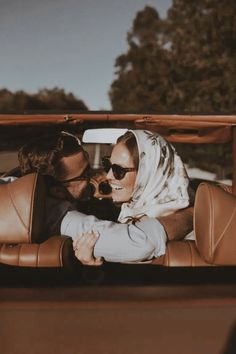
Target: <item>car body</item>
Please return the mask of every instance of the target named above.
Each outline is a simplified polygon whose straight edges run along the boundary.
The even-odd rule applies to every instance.
[[[232,143],[233,156],[232,169],[232,194],[236,193],[235,181],[236,179],[236,158],[234,153],[235,147],[235,129],[234,125],[236,121],[236,116],[178,115],[151,115],[86,113],[87,114],[60,115],[4,115],[0,116],[0,123],[8,136],[7,139],[9,146],[11,141],[10,136],[12,130],[19,140],[18,145],[23,143],[24,139],[28,139],[44,131],[67,130],[74,133],[86,142],[84,146],[88,150],[91,160],[91,164],[93,168],[99,170],[101,167],[101,156],[111,153],[111,139],[111,129],[118,129],[117,137],[120,133],[120,129],[143,129],[155,131],[162,135],[169,141],[173,143],[177,143],[197,145],[212,144],[226,144]],[[166,255],[163,259],[157,259],[152,262],[155,264],[169,266],[193,266],[228,265],[235,265],[236,260],[228,262],[226,260],[215,262],[205,255],[202,257],[201,251],[194,242],[169,242],[168,245]],[[92,134],[87,134],[96,131],[100,128],[104,128],[99,138],[96,134],[92,138]],[[197,240],[199,244],[206,241]],[[13,142],[16,143],[16,138],[14,138]],[[105,194],[100,197],[106,197]]]
[[[15,343],[19,343],[17,353],[26,353],[32,343],[37,343],[33,353],[52,352],[63,353],[70,348],[69,352],[100,353],[145,353],[149,350],[165,353],[221,353],[228,345],[229,332],[234,330],[236,315],[236,264],[227,265],[176,263],[165,266],[158,264],[127,264],[105,263],[102,267],[93,268],[76,265],[65,267],[41,267],[13,266],[6,263],[0,266],[1,279],[0,310],[4,320],[0,331],[4,339],[2,346],[7,354],[13,353]],[[2,173],[16,166],[16,151],[25,140],[44,131],[67,130],[82,137],[86,130],[98,128],[113,128],[144,129],[156,131],[172,143],[209,144],[232,144],[232,192],[236,195],[236,115],[173,115],[96,113],[90,112],[81,114],[18,114],[0,115],[1,152],[4,160],[10,155],[13,159],[13,165],[2,168]],[[199,252],[194,245],[190,252]],[[11,332],[11,339],[6,339]]]

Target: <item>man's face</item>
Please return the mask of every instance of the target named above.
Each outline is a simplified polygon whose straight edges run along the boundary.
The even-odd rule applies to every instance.
[[[61,158],[61,163],[63,164],[63,168],[66,174],[64,175],[63,180],[68,182],[63,183],[72,196],[76,199],[82,199],[86,196],[86,192],[89,182],[89,163],[88,159],[83,151],[66,157]],[[84,177],[86,179],[78,179]],[[73,179],[73,181],[68,181]]]

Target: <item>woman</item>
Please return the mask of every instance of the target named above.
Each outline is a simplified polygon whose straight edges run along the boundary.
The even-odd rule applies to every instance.
[[[112,152],[110,165],[105,166],[107,170],[112,165],[131,166],[135,169],[128,171],[121,180],[117,179],[111,167],[108,171],[107,178],[112,188],[112,197],[114,202],[123,202],[120,214],[118,220],[121,222],[126,222],[133,218],[138,218],[143,216],[156,217],[167,215],[179,209],[184,208],[189,205],[188,185],[189,181],[183,163],[172,145],[157,134],[147,131],[137,130],[127,132],[124,136],[118,138],[117,143]]]
[[[129,131],[118,139],[110,158],[105,158],[103,161],[107,176],[108,181],[112,189],[112,198],[115,203],[122,203],[121,211],[117,220],[121,223],[131,223],[139,219],[161,217],[172,213],[189,205],[188,185],[189,181],[183,163],[172,145],[156,133],[142,130]],[[100,234],[96,232],[94,233],[80,234],[74,241],[74,248],[76,256],[84,263],[89,264],[99,264],[102,262],[94,258],[92,252],[95,244]]]

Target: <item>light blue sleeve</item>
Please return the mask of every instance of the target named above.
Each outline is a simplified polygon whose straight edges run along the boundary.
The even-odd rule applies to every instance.
[[[18,178],[13,176],[12,176],[9,176],[5,177],[1,177],[0,180],[0,184],[5,184],[11,182],[12,182]]]
[[[156,219],[152,218],[137,222],[136,224],[121,224],[109,221],[98,220],[97,218],[91,215],[88,216],[76,211],[71,211],[66,214],[61,225],[61,233],[75,238],[79,234],[83,232],[87,232],[92,230],[97,231],[100,235],[94,249],[94,257],[103,257],[106,261],[115,262],[133,262],[147,260],[165,254],[166,243],[167,237],[164,229],[160,222]]]

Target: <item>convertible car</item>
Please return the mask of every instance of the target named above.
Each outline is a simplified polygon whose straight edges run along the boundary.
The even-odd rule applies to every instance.
[[[91,157],[94,169],[100,169],[100,155],[109,153],[110,143],[91,139],[92,129],[123,129],[136,128],[156,131],[175,144],[182,144],[182,152],[187,151],[187,146],[202,146],[202,158],[206,157],[206,146],[221,144],[229,147],[228,152],[232,159],[231,172],[224,177],[231,181],[206,181],[206,176],[191,180],[196,193],[193,217],[196,241],[168,241],[166,255],[147,264],[132,264],[106,263],[98,267],[83,266],[74,257],[71,238],[55,235],[49,238],[42,232],[44,216],[45,178],[36,174],[27,175],[11,183],[0,185],[0,279],[1,349],[5,354],[19,353],[110,353],[114,354],[129,353],[143,354],[150,350],[166,354],[179,353],[183,354],[214,353],[220,354],[235,353],[236,285],[236,219],[235,212],[236,176],[236,116],[204,115],[157,115],[96,113],[68,114],[0,115],[0,169],[2,176],[19,176],[17,166],[17,151],[24,142],[47,131],[57,131],[66,130],[83,138]],[[219,150],[219,160],[224,164],[227,157]]]
[[[233,154],[232,169],[232,186],[205,181],[199,185],[200,180],[194,182],[197,187],[194,210],[194,231],[196,235],[196,242],[183,240],[168,242],[165,256],[153,260],[152,265],[171,267],[189,267],[232,266],[236,265],[235,229],[236,225],[235,209],[236,177],[236,131],[235,126],[236,116],[155,115],[95,114],[89,113],[85,114],[61,115],[0,115],[2,142],[8,142],[6,149],[13,143],[15,149],[23,141],[41,133],[46,130],[66,130],[71,131],[83,139],[90,153],[93,168],[99,168],[101,151],[109,148],[108,144],[113,142],[112,134],[118,129],[117,137],[123,128],[146,129],[158,132],[172,143],[205,144],[225,144],[231,142]],[[48,238],[42,234],[43,204],[45,186],[41,176],[31,175],[21,178],[10,185],[2,185],[0,190],[2,203],[0,211],[2,217],[0,263],[22,267],[66,267],[70,264],[76,263],[73,254],[71,238],[56,236]],[[1,174],[4,176],[17,174],[17,168]],[[16,212],[15,217],[11,212],[11,208]],[[25,198],[22,191],[25,189]],[[100,128],[104,129],[99,134]],[[8,222],[12,225],[10,229]],[[105,193],[101,197],[106,197]]]

